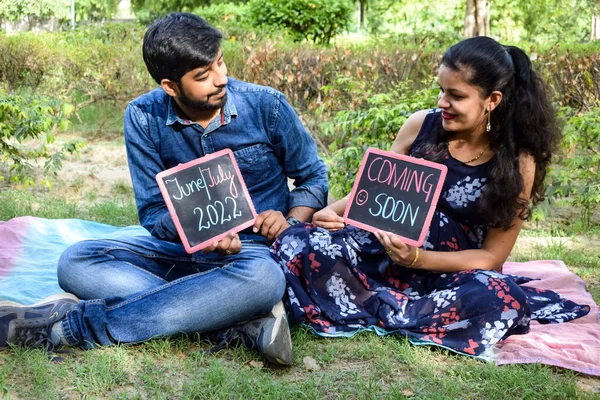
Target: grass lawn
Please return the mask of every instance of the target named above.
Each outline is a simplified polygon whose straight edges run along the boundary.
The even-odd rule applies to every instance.
[[[265,366],[259,353],[239,348],[230,348],[217,353],[209,353],[210,345],[200,342],[196,336],[153,340],[139,345],[121,346],[85,351],[74,349],[72,354],[66,354],[62,363],[51,362],[41,350],[14,349],[0,353],[0,397],[8,399],[58,399],[77,398],[144,399],[201,399],[292,398],[327,399],[332,398],[369,399],[374,398],[455,399],[531,399],[600,398],[600,379],[592,378],[569,371],[541,365],[510,365],[500,367],[436,348],[412,346],[404,337],[393,335],[382,337],[364,332],[351,339],[326,339],[315,337],[306,328],[297,326],[292,329],[295,349],[295,364],[287,369]],[[6,190],[0,193],[0,221],[21,215],[33,215],[49,218],[83,218],[116,225],[127,225],[137,223],[136,211],[129,192],[116,188],[112,200],[92,203],[65,201],[52,192],[44,194],[20,190]],[[600,301],[600,246],[577,246],[567,227],[556,237],[558,227],[542,228],[533,226],[523,232],[521,238],[527,245],[518,245],[510,260],[561,259],[585,281],[596,302]],[[598,240],[596,232],[589,239]]]

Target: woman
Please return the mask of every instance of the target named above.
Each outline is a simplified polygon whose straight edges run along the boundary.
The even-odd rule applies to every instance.
[[[341,200],[315,214],[311,223],[290,228],[279,237],[271,250],[280,258],[287,278],[289,303],[294,321],[308,323],[319,335],[349,335],[361,329],[378,327],[390,331],[398,331],[422,342],[436,344],[462,353],[479,356],[507,335],[528,332],[531,317],[543,322],[565,321],[588,314],[590,307],[577,305],[552,292],[518,286],[529,280],[499,273],[513,247],[523,223],[530,216],[530,205],[543,200],[545,172],[560,134],[543,82],[533,69],[528,57],[520,48],[502,45],[488,37],[477,37],[455,44],[443,56],[438,74],[439,94],[438,109],[416,112],[403,124],[390,150],[442,163],[448,167],[448,172],[426,241],[420,249],[409,245],[390,232],[379,232],[374,235],[351,226],[346,227],[341,216],[348,200]]]

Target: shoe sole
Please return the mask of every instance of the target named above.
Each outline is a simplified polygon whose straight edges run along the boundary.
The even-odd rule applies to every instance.
[[[264,352],[265,356],[270,362],[286,366],[293,364],[293,358],[291,336],[287,320],[285,308],[282,302],[279,302],[272,310],[271,315],[276,319],[273,323],[272,329],[267,329],[270,333],[268,343],[264,348]],[[290,349],[290,354],[286,354],[288,361],[276,356],[277,355],[281,355],[281,349]],[[284,341],[276,342],[278,338]]]
[[[18,303],[11,301],[0,301],[0,307],[36,307],[52,302],[60,300],[72,300],[76,303],[79,303],[79,299],[75,295],[68,293],[60,293],[49,296],[43,299],[37,303],[30,305],[26,305]]]
[[[58,293],[45,298],[38,302],[34,304],[30,305],[25,305],[11,301],[0,301],[0,308],[6,308],[10,309],[1,313],[0,312],[0,316],[6,315],[15,311],[10,311],[11,308],[28,309],[46,305],[46,304],[50,304],[61,300],[67,302],[72,302],[74,305],[79,303],[79,299],[72,294],[68,293]],[[5,346],[0,346],[0,350],[4,350],[9,347],[7,342]],[[58,312],[55,312],[55,316],[59,316]],[[54,315],[50,317],[51,319]]]

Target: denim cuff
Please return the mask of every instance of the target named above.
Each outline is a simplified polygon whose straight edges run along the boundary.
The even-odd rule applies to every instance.
[[[327,191],[322,189],[320,186],[313,186],[307,187],[301,186],[292,190],[290,194],[290,200],[289,209],[300,206],[309,207],[318,210],[326,206],[327,202]]]

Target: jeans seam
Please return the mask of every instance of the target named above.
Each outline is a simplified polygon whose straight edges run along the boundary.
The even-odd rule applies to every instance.
[[[138,256],[146,258],[159,259],[163,259],[167,261],[188,262],[193,261],[192,257],[174,257],[162,256],[152,252],[148,253],[144,253],[133,250],[129,248],[123,247],[106,247],[101,250],[101,254],[110,256],[116,259],[113,255],[109,254],[112,251],[126,251],[134,254]]]

